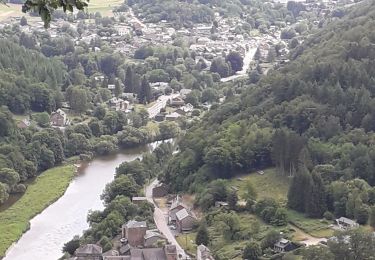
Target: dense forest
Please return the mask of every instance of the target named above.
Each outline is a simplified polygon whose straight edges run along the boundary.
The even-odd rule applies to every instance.
[[[171,190],[197,192],[205,190],[203,184],[218,178],[229,178],[239,173],[276,166],[279,174],[291,179],[288,206],[299,211],[308,213],[311,217],[321,217],[327,210],[338,216],[354,217],[361,223],[367,223],[369,206],[374,205],[374,190],[371,186],[375,185],[374,164],[375,155],[373,146],[374,130],[374,78],[375,74],[373,61],[375,39],[372,33],[374,28],[375,2],[369,1],[358,6],[341,19],[329,25],[319,33],[312,36],[292,51],[290,64],[278,70],[272,70],[256,84],[243,85],[242,94],[229,97],[223,105],[213,107],[200,124],[191,128],[180,144],[181,152],[173,158],[167,170],[161,177],[164,181],[171,184]],[[308,190],[312,191],[309,197],[299,196]]]

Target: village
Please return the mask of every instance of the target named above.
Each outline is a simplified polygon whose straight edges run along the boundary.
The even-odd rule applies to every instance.
[[[84,245],[78,248],[71,260],[150,260],[154,259],[163,260],[193,259],[200,260],[214,260],[215,258],[209,249],[203,244],[197,246],[196,255],[189,254],[184,250],[182,245],[177,242],[176,238],[181,236],[188,240],[187,235],[195,229],[200,219],[196,216],[201,214],[195,210],[190,203],[189,199],[179,195],[169,195],[167,186],[155,180],[145,188],[145,197],[132,197],[133,204],[150,203],[154,205],[154,217],[156,228],[150,229],[145,221],[133,219],[122,225],[120,235],[116,237],[111,250],[104,252],[102,248],[96,244],[90,244]],[[319,245],[326,245],[329,240],[335,241],[336,237],[306,240],[301,243],[296,243],[280,235],[282,237],[273,244],[272,249],[275,254],[290,252],[297,249],[302,246]],[[335,230],[347,231],[358,228],[359,224],[356,221],[343,217],[337,219],[329,226]],[[228,203],[224,201],[217,201],[214,206],[219,210],[228,211]]]
[[[202,61],[207,65],[203,70],[209,71],[213,60],[235,51],[243,57],[244,64],[243,69],[230,76],[219,79],[221,83],[247,78],[250,71],[260,67],[265,75],[271,69],[289,62],[288,56],[290,49],[288,39],[282,37],[283,32],[290,30],[294,25],[287,23],[278,26],[273,25],[262,32],[241,34],[235,29],[244,25],[245,17],[222,17],[219,13],[215,13],[216,24],[196,24],[191,28],[176,29],[165,20],[155,24],[145,23],[136,16],[131,8],[124,12],[113,12],[112,23],[106,30],[98,30],[95,21],[95,14],[81,19],[77,12],[71,21],[60,19],[52,22],[49,31],[45,31],[42,22],[34,22],[19,28],[25,33],[30,34],[48,33],[52,39],[58,37],[62,27],[69,27],[76,31],[82,22],[87,25],[87,29],[74,37],[74,44],[78,46],[83,43],[88,45],[94,41],[100,40],[116,52],[121,53],[134,62],[144,62],[134,58],[136,51],[145,46],[172,45],[176,39],[187,39],[189,50],[194,53],[195,64]],[[144,196],[131,198],[133,204],[149,203],[153,205],[155,226],[150,226],[141,217],[124,222],[118,236],[112,241],[113,249],[104,252],[103,248],[97,244],[86,244],[79,247],[70,260],[172,260],[183,259],[214,260],[214,254],[203,244],[197,245],[195,254],[187,253],[181,239],[189,239],[187,235],[197,229],[202,214],[194,207],[193,202],[182,195],[168,193],[168,186],[153,179],[144,189]],[[149,104],[141,104],[134,93],[115,94],[116,88],[115,84],[109,84],[106,76],[97,74],[94,79],[111,93],[111,98],[97,105],[101,105],[110,111],[119,111],[130,114],[136,110],[145,109],[153,123],[170,122],[178,122],[182,119],[191,120],[198,118],[211,108],[212,102],[207,102],[194,106],[186,99],[193,89],[183,87],[178,90],[172,90],[169,82],[154,82],[150,84],[153,95]],[[354,1],[327,1],[323,4],[317,1],[308,1],[304,4],[306,12],[315,14],[313,22],[317,27],[321,19],[341,6],[352,5]],[[276,241],[271,248],[273,253],[286,253],[301,247],[319,244],[326,245],[328,240],[336,240],[334,236],[327,238],[313,238],[297,243],[280,233],[281,238]],[[64,102],[63,106],[50,114],[47,125],[63,130],[67,127],[81,123],[74,120],[74,115],[70,113],[71,108],[69,102]],[[344,217],[333,219],[329,227],[333,230],[349,230],[358,228],[359,224],[354,220]],[[40,128],[40,123],[32,115],[18,121],[17,127],[24,129],[33,124]],[[229,210],[227,201],[215,201],[215,209],[225,211]],[[20,18],[13,18],[8,22],[1,23],[0,28],[20,23]],[[270,59],[275,46],[279,46],[280,55],[276,58]],[[299,34],[295,37],[302,43],[306,37]],[[218,103],[223,103],[227,97],[221,94]],[[301,19],[297,23],[307,22],[307,18]],[[101,52],[100,47],[95,47],[95,52]]]

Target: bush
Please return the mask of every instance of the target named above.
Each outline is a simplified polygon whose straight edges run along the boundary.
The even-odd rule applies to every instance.
[[[325,219],[330,221],[334,219],[334,215],[329,211],[326,211],[323,215],[323,216]]]

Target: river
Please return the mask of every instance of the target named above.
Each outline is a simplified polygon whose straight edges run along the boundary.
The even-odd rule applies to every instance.
[[[31,220],[30,230],[25,233],[16,244],[11,247],[3,260],[29,260],[33,259],[42,260],[55,260],[62,256],[61,247],[76,235],[81,235],[84,230],[88,228],[88,224],[86,221],[89,210],[102,210],[104,207],[100,197],[105,187],[105,185],[113,180],[116,167],[124,161],[131,161],[142,156],[143,153],[154,149],[159,144],[156,142],[140,148],[123,150],[114,155],[98,157],[88,163],[83,164],[79,169],[77,175],[71,182],[64,195]]]

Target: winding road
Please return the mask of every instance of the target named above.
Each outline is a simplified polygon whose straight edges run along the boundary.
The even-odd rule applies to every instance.
[[[178,259],[190,259],[183,249],[178,243],[175,238],[168,226],[168,222],[167,220],[168,216],[162,211],[154,201],[152,194],[152,191],[155,186],[159,184],[159,180],[153,180],[149,185],[145,187],[145,195],[148,201],[154,205],[154,220],[156,225],[159,230],[167,239],[170,243],[176,246],[177,252],[180,258]]]

